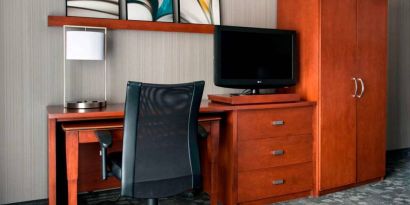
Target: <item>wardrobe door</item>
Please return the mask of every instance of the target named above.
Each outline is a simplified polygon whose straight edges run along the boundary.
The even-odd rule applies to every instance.
[[[386,114],[386,83],[387,51],[387,0],[358,0],[358,77],[363,80],[365,90],[362,97],[357,99],[357,181],[360,182],[381,177],[385,175]]]
[[[319,121],[320,125],[319,132],[320,137],[319,142],[320,190],[330,189],[346,185],[356,183],[356,98],[353,97],[355,87],[352,78],[357,74],[356,65],[357,34],[356,15],[356,0],[321,0],[321,54],[320,59],[321,63],[320,72],[320,86]]]

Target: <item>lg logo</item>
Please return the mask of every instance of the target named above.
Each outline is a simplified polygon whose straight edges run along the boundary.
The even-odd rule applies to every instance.
[[[258,84],[262,84],[263,82],[260,80],[257,81]]]

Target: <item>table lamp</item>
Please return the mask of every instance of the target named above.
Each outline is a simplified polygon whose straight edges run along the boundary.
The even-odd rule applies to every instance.
[[[107,98],[107,85],[106,78],[107,74],[106,51],[106,40],[107,28],[101,27],[70,26],[66,25],[64,27],[64,69],[63,73],[64,77],[64,106],[67,108],[85,109],[88,108],[100,108],[106,106]],[[66,96],[66,60],[78,60],[99,61],[104,60],[104,100],[89,100],[67,101]],[[67,31],[68,28],[77,29],[81,28],[85,30],[71,30]]]

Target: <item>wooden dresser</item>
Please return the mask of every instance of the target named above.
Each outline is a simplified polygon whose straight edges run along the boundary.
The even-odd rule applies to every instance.
[[[222,135],[220,145],[220,161],[221,197],[226,205],[237,204],[263,204],[310,195],[313,188],[312,137],[312,114],[315,103],[307,102],[298,102],[296,103],[286,103],[254,105],[233,106],[232,111],[226,113],[226,121],[222,127]]]

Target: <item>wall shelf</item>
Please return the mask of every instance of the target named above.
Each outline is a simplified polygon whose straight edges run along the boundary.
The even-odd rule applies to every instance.
[[[109,29],[132,30],[160,31],[169,32],[178,32],[197,33],[212,34],[214,31],[214,25],[190,24],[175,23],[155,22],[140,21],[126,20],[106,19],[94,18],[76,17],[56,16],[48,16],[48,26],[59,26],[61,27],[65,25],[88,26],[101,27],[105,27]]]

